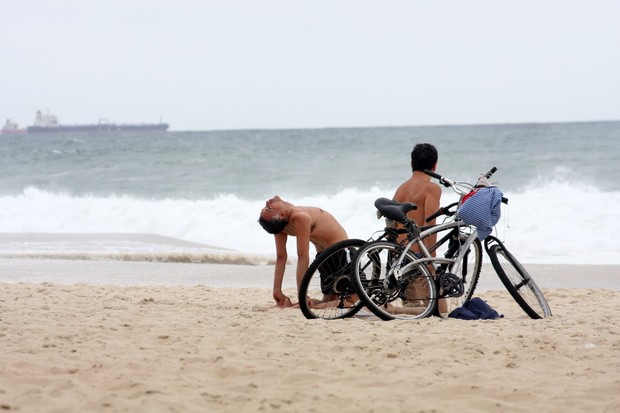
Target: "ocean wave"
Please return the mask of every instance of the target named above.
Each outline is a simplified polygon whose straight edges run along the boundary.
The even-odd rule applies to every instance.
[[[26,234],[14,233],[0,233],[0,258],[87,260],[140,261],[176,263],[206,263],[248,265],[265,265],[272,264],[276,261],[270,256],[240,252],[155,234],[109,233],[30,233]]]
[[[112,252],[72,251],[66,251],[46,252],[40,251],[38,252],[4,252],[0,253],[0,258],[11,259],[48,259],[71,260],[96,261],[131,261],[150,262],[173,263],[191,263],[195,264],[199,263],[220,264],[249,265],[271,265],[275,263],[275,259],[267,256],[242,253],[201,253],[179,252]]]
[[[153,242],[143,242],[138,250],[126,251],[117,242],[115,251],[104,245],[90,245],[91,250],[76,252],[58,243],[56,254],[73,254],[74,259],[89,259],[93,257],[111,259],[173,260],[180,262],[219,262],[215,260],[255,260],[251,256],[273,256],[275,250],[273,237],[263,231],[257,223],[259,212],[264,205],[264,200],[250,200],[236,194],[222,194],[209,199],[190,200],[178,199],[153,200],[126,196],[77,196],[40,190],[31,186],[18,195],[0,196],[0,220],[3,233],[24,234],[32,233],[81,234],[97,233],[102,234],[156,234],[185,242],[222,248],[237,252],[243,259],[224,252],[225,258],[217,257],[222,251],[195,251],[195,245],[179,245],[175,249],[164,251]],[[510,200],[504,211],[496,232],[522,261],[535,263],[620,264],[620,248],[614,240],[620,228],[614,208],[620,201],[620,192],[599,190],[583,182],[562,180],[538,179],[518,190],[504,192]],[[291,200],[286,193],[278,194],[295,204],[319,206],[331,212],[343,224],[350,238],[366,239],[383,228],[383,221],[376,219],[374,200],[379,197],[392,197],[393,189],[374,187],[364,190],[347,188],[334,195],[312,194]],[[446,190],[441,201],[445,205],[457,198]],[[294,238],[289,238],[289,251],[294,251]]]

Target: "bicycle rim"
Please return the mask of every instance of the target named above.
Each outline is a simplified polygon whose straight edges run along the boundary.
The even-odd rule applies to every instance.
[[[300,309],[306,318],[311,319],[319,318],[328,320],[346,318],[355,315],[364,304],[355,292],[355,288],[352,279],[351,263],[357,249],[364,245],[366,241],[355,239],[341,241],[331,246],[318,255],[308,268],[301,282],[298,296]]]
[[[492,245],[488,251],[494,268],[502,282],[517,303],[524,311],[529,316],[534,319],[538,319],[551,316],[552,314],[548,303],[540,289],[525,269],[511,253],[507,251],[503,245]]]
[[[403,248],[397,244],[381,241],[370,243],[359,249],[354,262],[354,282],[360,297],[368,309],[383,320],[402,319],[416,319],[428,317],[433,313],[436,303],[436,289],[434,281],[425,265],[416,264],[414,255],[407,250],[407,255],[399,267],[397,267],[398,259],[403,252]]]

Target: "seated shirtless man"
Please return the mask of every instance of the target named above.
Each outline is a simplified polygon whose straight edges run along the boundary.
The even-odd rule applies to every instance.
[[[411,167],[412,173],[411,177],[400,185],[393,196],[394,200],[400,202],[410,202],[416,204],[418,209],[411,211],[407,214],[408,218],[412,219],[420,226],[435,224],[435,219],[427,224],[424,219],[439,209],[441,196],[442,192],[441,188],[437,183],[431,182],[431,177],[423,172],[426,169],[435,171],[438,159],[438,154],[436,149],[433,145],[426,143],[420,143],[415,145],[411,153]],[[411,306],[419,302],[417,299],[428,295],[425,288],[419,285],[423,283],[414,281],[409,287],[407,291],[407,300]],[[424,241],[425,246],[428,248],[436,242],[437,234],[427,237]],[[412,248],[413,253],[420,253],[419,248],[415,244]],[[442,309],[445,305],[442,299],[439,304]],[[399,241],[406,237],[403,233]],[[433,274],[434,272],[433,268],[429,268]],[[433,250],[432,254],[434,257],[435,253]]]
[[[309,253],[310,242],[315,246],[318,254],[335,243],[348,239],[346,231],[330,213],[320,208],[297,206],[283,200],[277,195],[267,201],[265,206],[260,213],[259,223],[267,232],[274,235],[276,246],[276,261],[274,275],[273,297],[277,306],[282,307],[292,306],[291,300],[282,292],[282,285],[287,259],[287,240],[289,235],[297,238],[297,266],[296,271],[297,291],[310,262]]]
[[[437,183],[431,182],[431,177],[423,172],[426,169],[435,171],[438,159],[438,154],[436,148],[432,145],[427,143],[415,144],[411,154],[411,165],[412,173],[411,177],[400,185],[393,196],[393,200],[400,202],[410,202],[417,205],[417,209],[412,211],[407,214],[408,218],[412,219],[420,226],[435,224],[435,220],[429,223],[425,223],[425,218],[438,210],[440,205],[441,188]],[[436,240],[436,234],[425,239],[425,245],[428,247],[434,244]]]

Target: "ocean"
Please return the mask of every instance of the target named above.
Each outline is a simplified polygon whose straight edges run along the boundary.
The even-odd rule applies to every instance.
[[[499,169],[492,178],[509,199],[495,232],[523,263],[576,264],[620,264],[619,220],[620,190],[620,122],[585,122],[575,123],[307,129],[291,130],[244,130],[95,135],[63,134],[0,136],[0,255],[11,257],[86,259],[96,258],[165,261],[208,261],[217,255],[219,262],[226,262],[227,250],[234,250],[234,262],[262,263],[275,252],[273,237],[263,231],[256,221],[265,200],[277,194],[292,204],[318,206],[330,211],[343,225],[351,238],[366,239],[383,228],[383,221],[377,220],[373,203],[377,197],[391,197],[399,184],[410,177],[410,151],[415,143],[430,142],[439,149],[438,172],[452,179],[472,182],[494,165]],[[447,188],[442,195],[442,205],[454,201],[457,197]],[[294,243],[288,254],[294,257]]]

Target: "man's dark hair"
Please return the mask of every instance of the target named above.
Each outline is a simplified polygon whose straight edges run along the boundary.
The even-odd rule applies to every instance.
[[[258,221],[262,228],[267,232],[274,235],[279,233],[283,231],[287,223],[287,221],[278,218],[274,218],[268,221],[260,217]]]
[[[411,163],[412,171],[422,171],[433,168],[437,162],[438,158],[438,154],[436,148],[431,144],[425,143],[421,143],[415,145],[411,153]]]

